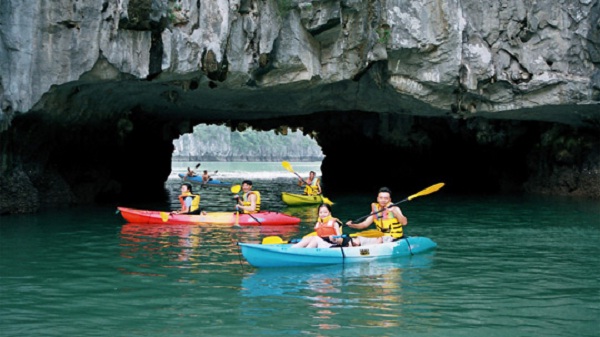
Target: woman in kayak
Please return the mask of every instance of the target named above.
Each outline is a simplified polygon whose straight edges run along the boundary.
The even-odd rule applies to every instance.
[[[312,171],[310,171],[309,176],[304,182],[302,179],[299,179],[298,185],[301,186],[306,182],[306,186],[304,190],[304,194],[309,195],[318,195],[322,194],[319,177],[318,179],[316,176],[316,172]]]
[[[331,210],[331,205],[322,203],[318,208],[318,220],[315,225],[316,235],[304,237],[301,241],[293,245],[292,248],[328,248],[336,246],[347,246],[348,244],[349,238],[338,238],[335,236],[341,236],[342,232],[340,226],[341,222],[339,219],[332,217]]]
[[[181,187],[181,193],[178,198],[181,204],[181,209],[170,213],[177,214],[201,214],[200,203],[200,195],[192,193],[192,187],[190,183],[184,183]]]
[[[408,220],[403,214],[399,207],[392,205],[391,195],[391,191],[388,187],[383,187],[378,190],[377,203],[371,203],[371,215],[362,222],[355,224],[350,220],[346,223],[349,227],[357,229],[364,229],[374,223],[379,231],[383,233],[381,237],[373,238],[369,238],[358,235],[357,239],[353,240],[353,245],[359,245],[374,244],[395,241],[403,238],[403,226],[407,225]]]

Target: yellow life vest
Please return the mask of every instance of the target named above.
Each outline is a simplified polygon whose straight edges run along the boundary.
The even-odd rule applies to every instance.
[[[391,203],[385,206],[384,211],[378,203],[372,203],[372,213],[378,212],[380,213],[373,214],[373,221],[378,229],[383,233],[387,235],[391,236],[396,239],[403,237],[403,226],[399,221],[394,215],[388,207]]]
[[[200,195],[194,194],[188,191],[185,192],[178,196],[181,205],[185,205],[185,198],[189,196],[193,197],[192,202],[190,209],[187,213],[193,213],[198,210],[199,210],[200,200]]]
[[[305,187],[304,192],[307,195],[317,195],[319,194],[319,190],[317,186],[319,182],[319,179],[315,177],[312,182]]]
[[[252,190],[254,191],[249,191],[249,192],[242,195],[242,205],[244,206],[248,206],[252,205],[248,198],[250,194],[255,194],[256,196],[256,207],[254,211],[251,211],[243,210],[243,213],[247,214],[248,213],[255,213],[259,211],[260,211],[260,205],[261,201],[260,192],[256,191]]]

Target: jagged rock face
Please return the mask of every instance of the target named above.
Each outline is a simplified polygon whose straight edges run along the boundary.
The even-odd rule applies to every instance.
[[[47,175],[54,177],[52,186],[65,191],[47,198],[66,203],[119,194],[141,195],[139,188],[152,190],[145,195],[158,195],[170,161],[171,141],[200,123],[226,124],[237,130],[247,124],[267,130],[288,126],[316,134],[326,156],[323,174],[337,170],[329,188],[343,187],[344,174],[338,174],[352,157],[369,158],[396,152],[400,158],[434,163],[438,158],[426,152],[448,153],[443,145],[460,146],[478,154],[486,149],[511,152],[518,145],[521,163],[526,173],[507,174],[502,189],[515,185],[527,190],[547,191],[554,176],[565,187],[556,193],[598,195],[597,188],[590,193],[583,183],[598,181],[597,139],[600,127],[600,12],[598,0],[481,2],[473,0],[425,2],[414,1],[154,0],[25,2],[18,0],[3,0],[0,4],[0,125],[2,144],[1,187],[5,200],[0,200],[0,213],[37,207],[13,206],[23,188],[43,198],[50,187],[40,187],[40,180]],[[145,185],[126,181],[126,172],[149,156],[161,163],[153,173],[144,173]],[[544,141],[548,138],[558,141],[562,137],[582,146],[557,157],[556,143]],[[463,154],[465,169],[498,170],[489,165]],[[490,141],[513,133],[511,123],[527,135],[490,147]],[[76,163],[68,164],[69,148],[87,153]],[[558,173],[571,156],[575,170]],[[545,164],[535,169],[532,156]],[[468,176],[456,168],[457,177]]]
[[[322,150],[315,140],[305,136],[300,132],[287,132],[285,138],[275,132],[259,132],[255,131],[241,132],[232,132],[226,127],[211,125],[196,126],[193,133],[183,135],[174,141],[173,159],[193,161],[197,160],[212,161],[242,161],[265,162],[286,160],[293,161],[322,161],[323,157]]]

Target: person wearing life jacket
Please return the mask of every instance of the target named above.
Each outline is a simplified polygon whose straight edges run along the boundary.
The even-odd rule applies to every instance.
[[[316,176],[316,172],[312,171],[310,171],[309,176],[306,180],[299,179],[299,186],[306,184],[304,191],[305,196],[306,195],[318,195],[322,194],[319,177],[318,179]]]
[[[192,193],[192,187],[190,183],[185,183],[181,185],[181,193],[178,197],[181,204],[181,209],[171,212],[177,214],[201,214],[200,203],[200,195]]]
[[[349,220],[346,224],[350,227],[357,229],[364,229],[374,223],[377,229],[384,234],[382,237],[372,238],[362,237],[359,233],[358,240],[353,240],[354,245],[363,245],[395,241],[404,237],[403,226],[407,225],[408,221],[398,206],[392,205],[391,194],[391,190],[385,186],[379,189],[376,203],[371,204],[371,215],[361,222],[356,224]]]
[[[341,222],[339,219],[332,217],[331,210],[331,205],[323,203],[318,206],[318,219],[314,228],[316,232],[316,235],[310,236],[306,236],[299,242],[293,245],[292,248],[326,248],[344,246],[348,246],[349,238],[337,238],[336,236],[342,236],[342,231],[340,226]]]
[[[243,192],[241,198],[236,195],[237,202],[236,209],[241,212],[245,214],[251,214],[260,211],[260,207],[261,201],[260,192],[252,190],[252,181],[248,180],[244,180],[242,183],[241,188]]]

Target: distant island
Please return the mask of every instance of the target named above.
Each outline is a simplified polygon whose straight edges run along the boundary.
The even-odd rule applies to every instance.
[[[193,133],[186,134],[173,141],[174,149],[172,161],[220,161],[224,162],[237,161],[279,161],[283,160],[300,161],[322,161],[324,156],[320,147],[315,140],[298,132],[290,132],[286,135],[279,135],[272,131],[262,131],[248,130],[241,132],[236,131],[232,132],[225,126],[200,124],[194,127]]]

